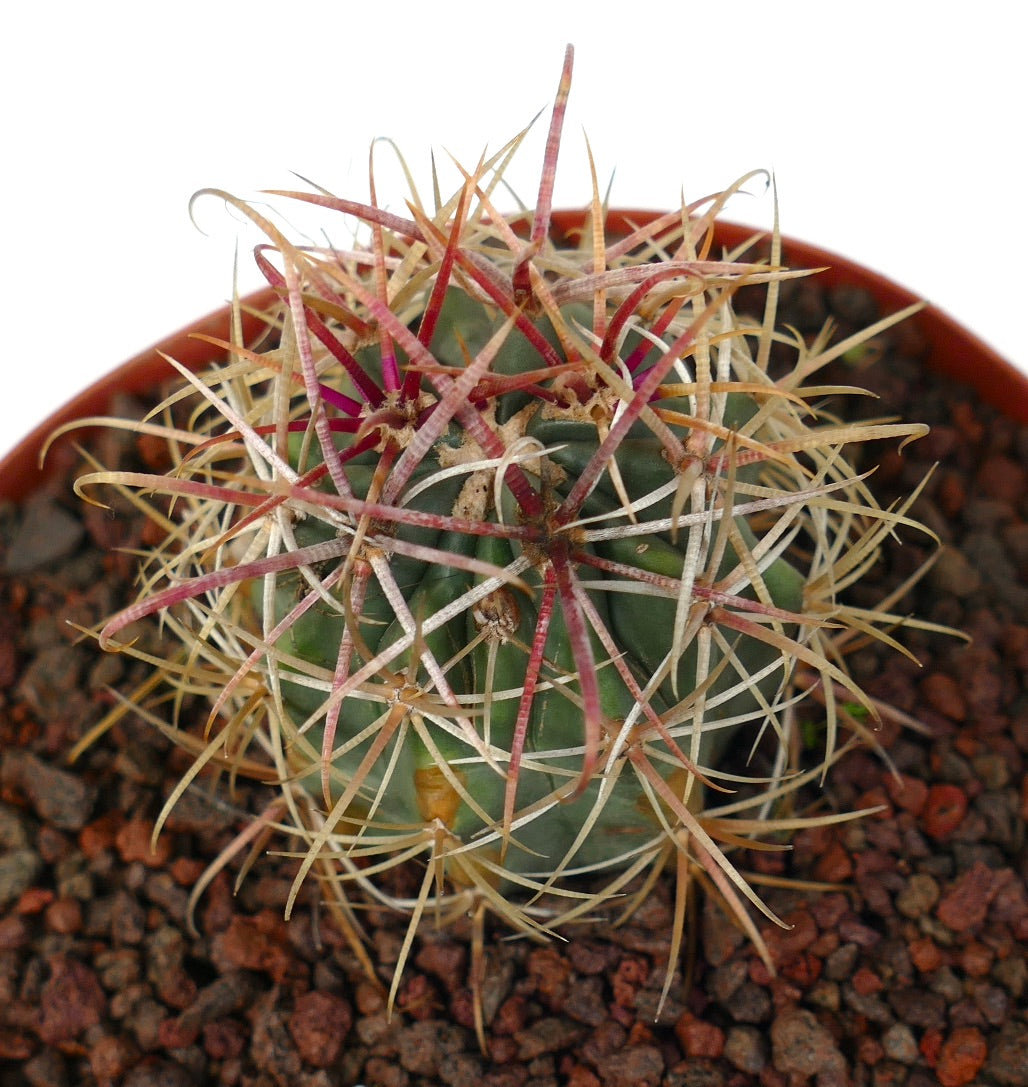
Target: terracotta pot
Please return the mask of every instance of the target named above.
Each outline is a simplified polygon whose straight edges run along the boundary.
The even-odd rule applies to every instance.
[[[913,319],[929,346],[929,366],[941,374],[974,386],[982,398],[1018,422],[1028,422],[1028,377],[951,317],[934,306],[928,306]],[[874,296],[883,315],[897,311],[921,300],[918,296],[879,273],[807,242],[782,237],[789,267],[797,268],[826,268],[818,277],[819,283],[830,288],[845,284],[866,289]],[[613,234],[642,224],[654,218],[654,211],[617,209],[608,214],[607,227]],[[716,229],[716,244],[734,248],[757,234],[758,229],[729,222],[719,222]],[[583,213],[576,211],[562,211],[554,214],[554,226],[565,233],[580,227]]]
[[[219,350],[193,336],[196,332],[227,339],[231,311],[225,306],[145,350],[84,390],[38,427],[0,462],[0,497],[19,501],[32,492],[43,479],[38,455],[55,428],[76,419],[106,412],[116,392],[139,394],[155,388],[171,375],[170,368],[157,352],[169,354],[188,367],[198,369],[219,359]],[[930,306],[913,318],[930,348],[929,366],[940,373],[975,386],[982,398],[1018,422],[1028,422],[1028,378],[987,345],[939,309]],[[874,296],[883,313],[894,312],[919,300],[917,296],[878,273],[807,243],[786,238],[782,240],[792,267],[826,268],[820,281],[830,288],[842,284],[865,288]],[[610,233],[618,233],[651,220],[658,213],[644,210],[611,210],[606,223]],[[724,222],[718,224],[716,239],[719,245],[736,246],[757,233],[755,228]],[[565,234],[581,228],[584,212],[574,209],[554,212],[554,231]],[[255,309],[269,305],[276,295],[266,288],[245,300]],[[258,318],[247,315],[243,321],[245,336],[256,336],[262,327]]]
[[[75,420],[108,413],[115,394],[144,395],[155,390],[175,374],[160,352],[169,355],[192,370],[198,370],[224,357],[224,352],[195,336],[204,335],[225,339],[230,338],[231,306],[224,306],[147,348],[83,390],[47,419],[42,422],[0,461],[0,497],[19,502],[32,493],[45,479],[45,466],[39,463],[40,453],[53,432],[61,426]],[[276,296],[272,289],[263,289],[244,299],[249,308],[260,309],[270,306]],[[264,324],[255,316],[244,312],[242,320],[245,339],[259,334]]]
[[[1028,375],[1020,371],[974,334],[936,306],[929,306],[912,318],[928,344],[928,365],[933,371],[975,387],[982,399],[1018,422],[1028,422]],[[844,285],[862,287],[873,295],[883,315],[897,311],[920,300],[919,296],[876,272],[847,259],[804,242],[786,238],[783,242],[789,267],[826,268],[818,280],[829,288]],[[718,240],[727,245],[737,245],[753,235],[754,229],[724,222],[718,229]]]

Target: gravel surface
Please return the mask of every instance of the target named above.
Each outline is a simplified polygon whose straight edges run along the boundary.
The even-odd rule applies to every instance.
[[[528,1087],[780,1087],[872,1085],[1017,1087],[1028,1083],[1028,856],[1024,843],[1028,809],[1028,435],[958,387],[923,376],[916,328],[908,325],[881,343],[882,359],[856,375],[841,366],[833,379],[871,386],[883,399],[873,410],[929,422],[933,433],[905,450],[869,450],[882,501],[907,490],[939,462],[916,512],[947,545],[938,563],[898,609],[967,630],[973,643],[907,629],[898,635],[923,663],[862,648],[850,665],[867,690],[921,722],[921,731],[886,722],[878,736],[896,771],[868,749],[846,756],[815,800],[832,809],[883,806],[883,812],[856,823],[799,834],[790,853],[754,854],[749,865],[760,875],[840,883],[844,891],[767,890],[767,901],[792,927],[765,931],[778,970],[773,978],[736,929],[707,901],[695,919],[693,944],[657,1017],[672,906],[663,884],[629,924],[615,930],[599,926],[547,947],[496,938],[489,943],[486,993],[488,1055],[479,1054],[474,1038],[466,931],[422,931],[391,1020],[381,995],[308,891],[289,923],[282,920],[292,862],[262,857],[234,896],[232,871],[220,873],[200,903],[195,934],[185,926],[186,897],[208,862],[271,794],[207,778],[185,795],[152,853],[149,834],[165,797],[187,762],[152,728],[130,714],[70,768],[66,752],[145,673],[136,662],[101,654],[64,623],[95,624],[130,594],[135,561],[117,548],[136,546],[143,530],[127,509],[85,509],[70,495],[67,472],[23,509],[0,507],[0,972],[0,1087],[181,1087],[205,1083],[256,1087]],[[866,295],[791,286],[786,319],[810,331],[831,311],[846,329],[871,317]],[[926,555],[924,541],[904,533],[856,599],[868,603],[906,577]],[[403,924],[374,909],[364,916],[384,979],[399,952]],[[111,467],[154,455],[145,445],[116,433],[97,438],[96,455]]]

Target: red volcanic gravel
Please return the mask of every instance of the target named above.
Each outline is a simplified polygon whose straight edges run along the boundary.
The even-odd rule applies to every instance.
[[[0,506],[0,754],[0,1086],[5,1087],[284,1087],[747,1087],[1022,1086],[1028,1083],[1028,773],[1028,434],[958,386],[925,375],[915,324],[883,336],[877,362],[859,371],[840,359],[823,384],[867,384],[881,397],[850,408],[929,422],[932,435],[903,449],[869,449],[864,460],[883,506],[909,490],[938,462],[915,510],[945,545],[936,566],[894,609],[962,629],[973,642],[905,627],[895,633],[922,664],[872,644],[855,651],[850,667],[866,690],[920,723],[911,729],[887,719],[877,735],[884,753],[855,749],[802,802],[829,811],[883,806],[861,821],[801,832],[790,851],[739,858],[768,883],[765,899],[790,928],[760,923],[777,967],[774,977],[711,901],[700,903],[665,1005],[658,1010],[673,906],[665,883],[624,926],[588,925],[545,947],[489,933],[485,978],[486,1054],[477,1047],[470,989],[469,932],[460,926],[439,934],[428,925],[415,941],[394,1014],[388,1017],[382,988],[400,951],[405,923],[377,909],[361,914],[382,976],[370,979],[309,884],[288,923],[282,914],[295,863],[284,857],[260,857],[235,894],[236,863],[218,875],[199,902],[194,932],[185,923],[189,893],[205,867],[272,795],[260,786],[201,778],[186,792],[151,852],[153,823],[186,764],[155,729],[129,713],[70,768],[66,753],[147,671],[135,661],[102,654],[64,622],[92,626],[130,597],[142,527],[125,503],[108,512],[82,506],[69,492],[74,464],[55,465],[54,484],[24,509]],[[783,284],[783,319],[810,333],[831,313],[844,335],[869,313],[869,298],[796,281]],[[901,531],[853,601],[866,607],[909,577],[930,551],[926,539]],[[93,453],[109,467],[133,468],[155,454],[147,442],[119,432],[95,438]],[[828,891],[805,890],[796,880],[838,884]],[[157,652],[160,633],[148,628],[141,636]]]

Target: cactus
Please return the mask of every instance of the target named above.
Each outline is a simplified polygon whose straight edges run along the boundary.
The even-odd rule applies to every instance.
[[[663,869],[676,880],[676,950],[692,881],[714,888],[762,949],[753,910],[770,914],[735,862],[747,847],[804,824],[786,803],[796,788],[821,776],[842,749],[839,729],[867,738],[863,718],[877,709],[846,674],[844,649],[855,636],[876,635],[896,618],[847,607],[839,595],[872,564],[882,538],[910,520],[904,509],[881,510],[846,454],[850,443],[915,436],[924,429],[906,424],[841,424],[814,403],[855,390],[808,384],[824,364],[879,333],[901,313],[838,345],[774,328],[778,287],[798,273],[781,268],[776,234],[769,262],[711,253],[713,220],[744,179],[726,192],[609,238],[597,183],[578,238],[551,238],[551,194],[572,67],[569,48],[551,121],[538,197],[533,211],[505,217],[494,205],[496,187],[523,134],[469,172],[455,195],[429,209],[413,192],[406,217],[366,204],[317,193],[276,193],[364,223],[367,241],[344,246],[298,246],[253,205],[210,189],[267,233],[254,258],[281,300],[265,317],[274,335],[260,348],[232,342],[227,363],[189,380],[150,429],[167,434],[176,462],[168,475],[95,471],[78,481],[83,496],[98,482],[170,499],[147,506],[168,532],[145,564],[141,598],[103,626],[102,645],[133,652],[125,628],[158,612],[182,653],[157,665],[179,704],[198,692],[212,704],[202,737],[177,718],[163,726],[197,755],[194,767],[166,808],[208,763],[279,782],[282,795],[260,823],[290,835],[300,883],[313,871],[347,918],[355,893],[411,914],[404,958],[426,910],[447,917],[496,915],[531,937],[638,902]],[[812,693],[821,700],[828,741],[815,766],[796,764],[795,705]],[[763,320],[739,318],[732,297],[751,284],[767,291]],[[389,869],[418,862],[420,889],[408,898],[390,892]],[[196,398],[185,424],[167,420],[187,392]],[[765,769],[747,770],[744,755],[763,744]]]

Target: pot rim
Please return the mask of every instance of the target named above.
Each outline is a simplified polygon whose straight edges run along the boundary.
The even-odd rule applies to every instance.
[[[227,304],[153,344],[83,389],[37,426],[0,459],[0,499],[21,501],[41,486],[48,474],[46,465],[39,465],[39,455],[55,429],[75,420],[105,413],[116,393],[145,394],[172,376],[171,368],[161,354],[171,355],[193,371],[225,358],[225,353],[195,336],[204,335],[228,340],[233,307]],[[912,318],[925,340],[932,370],[974,386],[981,397],[1017,422],[1028,423],[1028,377],[975,334],[934,305],[929,304]],[[783,234],[782,247],[790,267],[820,269],[818,281],[830,288],[842,284],[858,285],[870,291],[884,314],[894,312],[922,300],[916,294],[866,266],[807,242]],[[255,338],[265,325],[254,311],[268,307],[279,296],[273,288],[264,288],[242,299],[244,339]],[[719,219],[715,224],[715,245],[732,248],[769,236],[766,230]],[[617,208],[607,211],[606,226],[613,234],[648,223],[665,211]],[[552,213],[552,226],[564,235],[581,226],[588,212],[583,209],[559,209]]]

